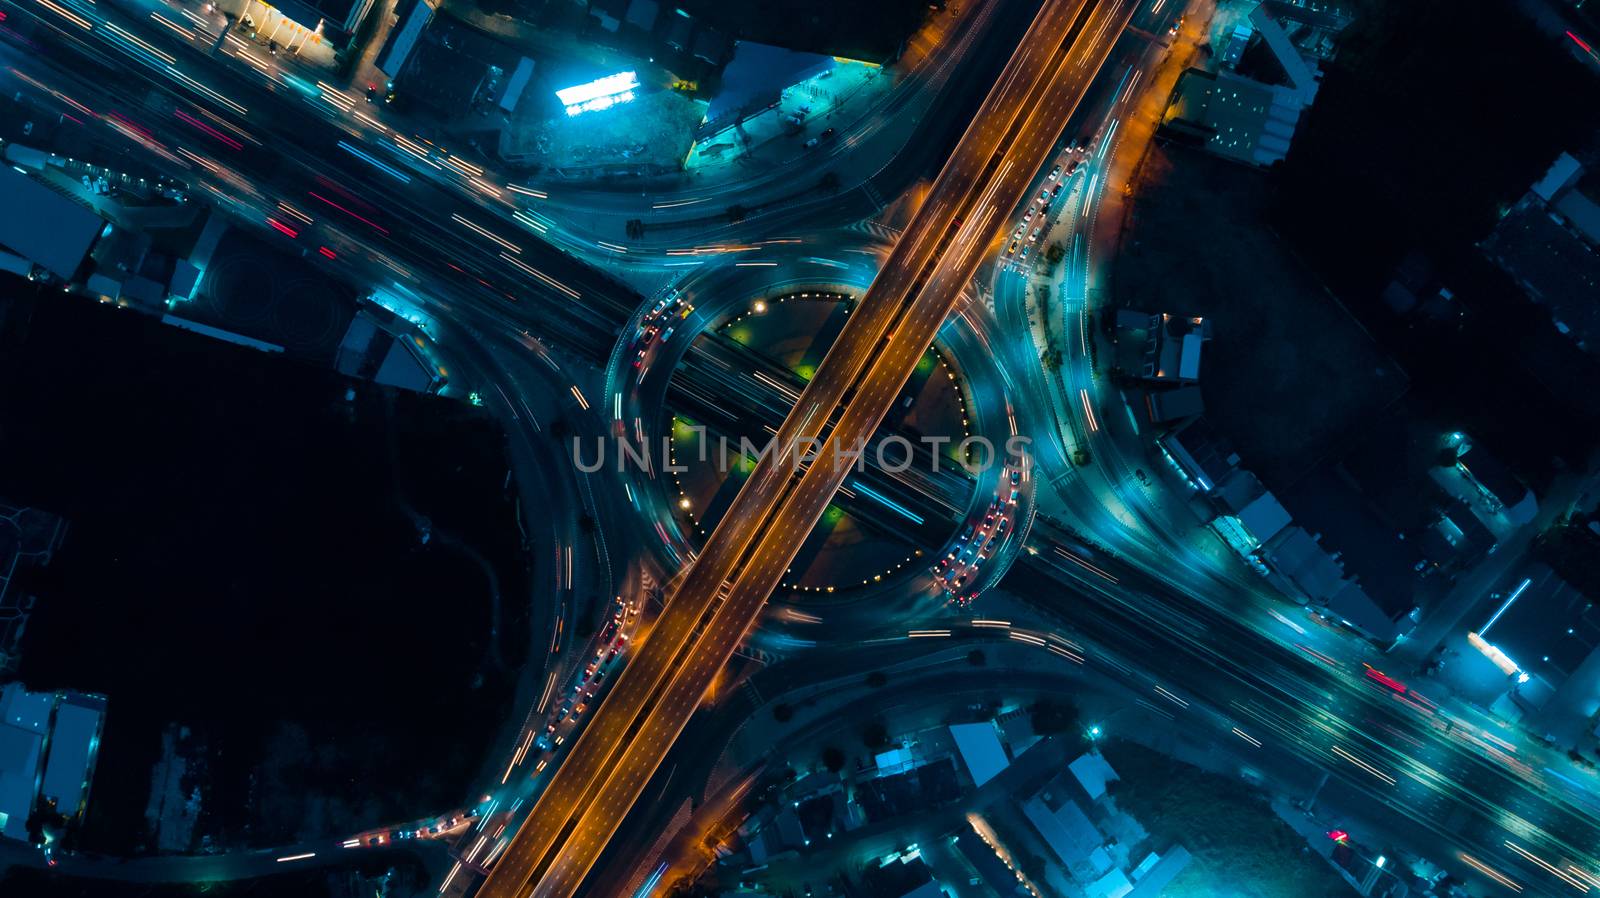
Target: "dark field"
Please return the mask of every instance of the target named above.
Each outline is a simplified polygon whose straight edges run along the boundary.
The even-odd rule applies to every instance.
[[[437,538],[421,544],[416,515],[491,559],[508,602],[505,632],[518,632],[526,591],[498,431],[485,417],[462,404],[359,387],[354,401],[345,401],[346,381],[325,371],[179,331],[138,315],[6,283],[0,310],[12,312],[0,332],[0,495],[62,514],[71,528],[60,555],[27,587],[41,598],[24,646],[23,678],[33,689],[67,687],[107,694],[109,710],[83,843],[96,851],[130,851],[148,844],[143,815],[161,728],[170,721],[192,728],[206,752],[195,782],[204,796],[198,831],[229,844],[260,844],[411,819],[459,807],[509,688],[508,666],[520,660],[524,645],[492,646],[486,572]]]

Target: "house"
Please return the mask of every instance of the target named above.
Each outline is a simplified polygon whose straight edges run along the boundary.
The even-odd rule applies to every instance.
[[[980,786],[992,779],[1008,766],[1009,762],[994,724],[987,722],[951,725],[949,730],[956,744],[959,753],[975,785]]]
[[[1165,424],[1201,416],[1205,410],[1200,389],[1196,386],[1186,386],[1166,391],[1152,391],[1145,396],[1148,420],[1154,424]]]
[[[1593,352],[1600,348],[1600,305],[1592,300],[1600,290],[1600,211],[1591,178],[1586,178],[1586,168],[1576,156],[1564,152],[1557,157],[1546,172],[1497,224],[1492,234],[1479,245],[1484,254],[1513,278],[1531,299],[1548,306],[1556,329],[1575,340],[1580,347]]]
[[[1107,785],[1120,779],[1116,772],[1099,752],[1090,752],[1082,755],[1070,763],[1068,768],[1087,796],[1092,800],[1098,800],[1107,794]]]
[[[1303,112],[1314,102],[1320,83],[1320,73],[1293,42],[1266,3],[1250,12],[1249,27],[1239,26],[1236,43],[1223,56],[1234,68],[1218,72],[1190,69],[1182,75],[1163,119],[1164,132],[1199,144],[1215,154],[1252,165],[1268,166],[1286,157]],[[1255,37],[1260,39],[1256,46],[1265,49],[1269,63],[1258,68],[1272,70],[1272,75],[1244,71],[1251,51],[1248,46]]]
[[[1117,313],[1118,366],[1125,374],[1155,383],[1195,383],[1200,377],[1201,351],[1203,344],[1211,338],[1210,323],[1204,318],[1173,315],[1169,313],[1147,313],[1124,309]]]
[[[85,808],[97,756],[105,709],[104,697],[71,692],[31,692],[15,681],[0,689],[0,838],[28,841],[28,820],[41,805],[52,809],[69,823],[79,818]]]
[[[1229,443],[1213,429],[1207,420],[1202,417],[1187,422],[1159,439],[1157,443],[1169,462],[1195,490],[1208,494],[1228,477],[1241,460]]]
[[[28,260],[61,281],[72,281],[105,226],[103,220],[93,211],[9,166],[0,168],[0,246]]]

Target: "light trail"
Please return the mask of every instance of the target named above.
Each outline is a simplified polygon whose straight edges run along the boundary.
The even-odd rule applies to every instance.
[[[458,213],[453,213],[451,217],[454,222],[495,243],[508,251],[520,254],[523,250],[518,246],[466,218]]]

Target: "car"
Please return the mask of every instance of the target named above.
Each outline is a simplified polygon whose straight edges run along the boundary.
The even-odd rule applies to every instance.
[[[383,843],[383,835],[377,835],[370,838],[367,843],[370,846],[377,846]]]
[[[1029,253],[1030,246],[1024,245],[1021,250],[1019,256],[1022,259],[1026,259]]]
[[[1051,193],[1051,197],[1058,197],[1062,189],[1062,184],[1058,183],[1052,188]]]
[[[669,327],[662,333],[661,341],[664,343],[668,341],[674,332],[674,327]]]
[[[610,640],[617,631],[619,622],[614,618],[608,622],[602,630],[599,638],[602,643]]]
[[[996,529],[996,534],[997,536],[1004,533],[1008,529],[1009,520],[1003,518],[999,523]]]
[[[1030,207],[1025,213],[1022,220],[1025,223],[1030,222],[1034,214],[1035,210]]]
[[[586,702],[580,702],[575,706],[574,710],[576,714],[581,715],[587,710],[587,706]]]
[[[535,741],[535,746],[538,750],[543,751],[549,750],[552,747],[551,742],[547,735],[541,734]]]
[[[993,525],[995,520],[995,514],[991,511],[985,516],[984,525],[986,527]]]
[[[1019,498],[1020,490],[1012,488],[1008,502],[1012,505],[1016,505]]]
[[[820,142],[820,137],[813,137],[804,142],[804,147],[808,149],[816,147]]]
[[[641,369],[643,368],[646,356],[646,349],[640,349],[636,355],[632,365],[635,369]]]
[[[1061,166],[1058,164],[1051,169],[1047,179],[1053,181],[1057,179],[1060,175],[1062,170]]]
[[[1019,240],[1013,239],[1007,250],[1007,254],[1014,254],[1017,250],[1019,246]]]
[[[1021,478],[1021,470],[1013,468],[1010,473],[1010,481],[1012,485],[1019,485]]]
[[[1043,190],[1039,196],[1039,201],[1047,206],[1050,200],[1050,194],[1048,190]]]
[[[1036,242],[1041,232],[1042,228],[1035,228],[1028,237],[1028,243]]]
[[[607,663],[616,659],[619,654],[619,650],[616,648],[612,648],[609,652],[606,658]]]
[[[556,732],[557,726],[555,721],[551,721],[546,724],[546,733],[553,736]]]

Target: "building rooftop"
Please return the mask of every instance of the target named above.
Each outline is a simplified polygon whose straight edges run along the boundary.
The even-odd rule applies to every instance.
[[[1146,395],[1146,405],[1150,421],[1154,423],[1167,423],[1201,415],[1204,411],[1204,405],[1200,388],[1195,386],[1187,386],[1164,391],[1154,390]]]
[[[1325,603],[1343,588],[1344,572],[1338,564],[1303,527],[1293,526],[1281,532],[1267,548],[1267,556],[1275,570],[1292,583],[1310,602]]]
[[[977,872],[984,885],[1002,898],[1017,898],[1028,895],[1028,891],[1018,878],[1018,874],[1006,865],[991,846],[986,843],[973,830],[962,831],[957,840],[957,847],[963,857]]]
[[[739,41],[734,44],[733,57],[722,73],[721,89],[711,101],[706,113],[707,127],[725,127],[734,121],[777,102],[784,89],[832,68],[835,62],[832,57],[747,41]],[[696,40],[696,53],[701,48]]]
[[[950,725],[949,730],[956,743],[958,751],[976,785],[981,786],[1005,769],[1009,763],[994,724],[990,722]]]
[[[0,723],[38,735],[44,735],[48,730],[51,711],[57,698],[53,693],[30,692],[19,682],[11,682],[0,691]]]
[[[1163,890],[1187,866],[1191,859],[1190,853],[1180,844],[1168,850],[1155,864],[1136,877],[1135,889],[1129,893],[1129,898],[1159,898]]]
[[[1480,245],[1485,254],[1510,275],[1533,300],[1547,305],[1557,328],[1577,341],[1580,346],[1591,350],[1600,345],[1600,304],[1592,300],[1600,291],[1600,254],[1579,234],[1576,222],[1570,227],[1563,224],[1560,211],[1576,212],[1585,226],[1595,226],[1593,202],[1570,189],[1562,198],[1577,196],[1581,199],[1552,210],[1533,190],[1496,224],[1494,231]],[[1600,232],[1589,239],[1600,240]]]
[[[1090,752],[1082,755],[1069,764],[1069,770],[1088,796],[1092,799],[1098,799],[1106,794],[1107,783],[1118,781],[1120,777],[1099,752]]]
[[[1359,581],[1362,591],[1374,601],[1383,615],[1396,619],[1410,612],[1416,605],[1414,592],[1419,578],[1417,569],[1423,560],[1415,546],[1407,542],[1393,524],[1382,517],[1342,465],[1323,466],[1280,494],[1281,500],[1301,526],[1320,535],[1324,550],[1336,554],[1347,575]]]
[[[1576,158],[1564,151],[1555,160],[1542,178],[1531,187],[1532,192],[1542,200],[1548,203],[1559,193],[1576,182],[1583,172],[1583,167]]]
[[[1101,847],[1103,839],[1086,814],[1074,801],[1064,798],[1053,804],[1048,801],[1044,792],[1024,803],[1023,812],[1039,835],[1064,866],[1070,867],[1088,861],[1092,853]]]
[[[0,724],[0,837],[21,840],[27,840],[26,824],[33,807],[43,736],[32,731]]]
[[[1200,490],[1209,492],[1217,487],[1239,463],[1240,459],[1226,440],[1214,430],[1206,419],[1202,417],[1189,422],[1162,439],[1162,444]]]
[[[62,280],[71,280],[106,223],[91,210],[8,166],[0,166],[0,245],[30,260]]]
[[[105,707],[104,699],[70,693],[63,697],[56,710],[55,725],[49,744],[49,753],[41,788],[41,795],[54,803],[57,811],[70,818],[78,813],[87,797],[89,780],[97,753]]]
[[[1494,623],[1491,636],[1485,636],[1525,670],[1534,671],[1552,685],[1558,685],[1574,672],[1600,643],[1600,609],[1546,565],[1536,563],[1522,573],[1528,584],[1512,604]]]

